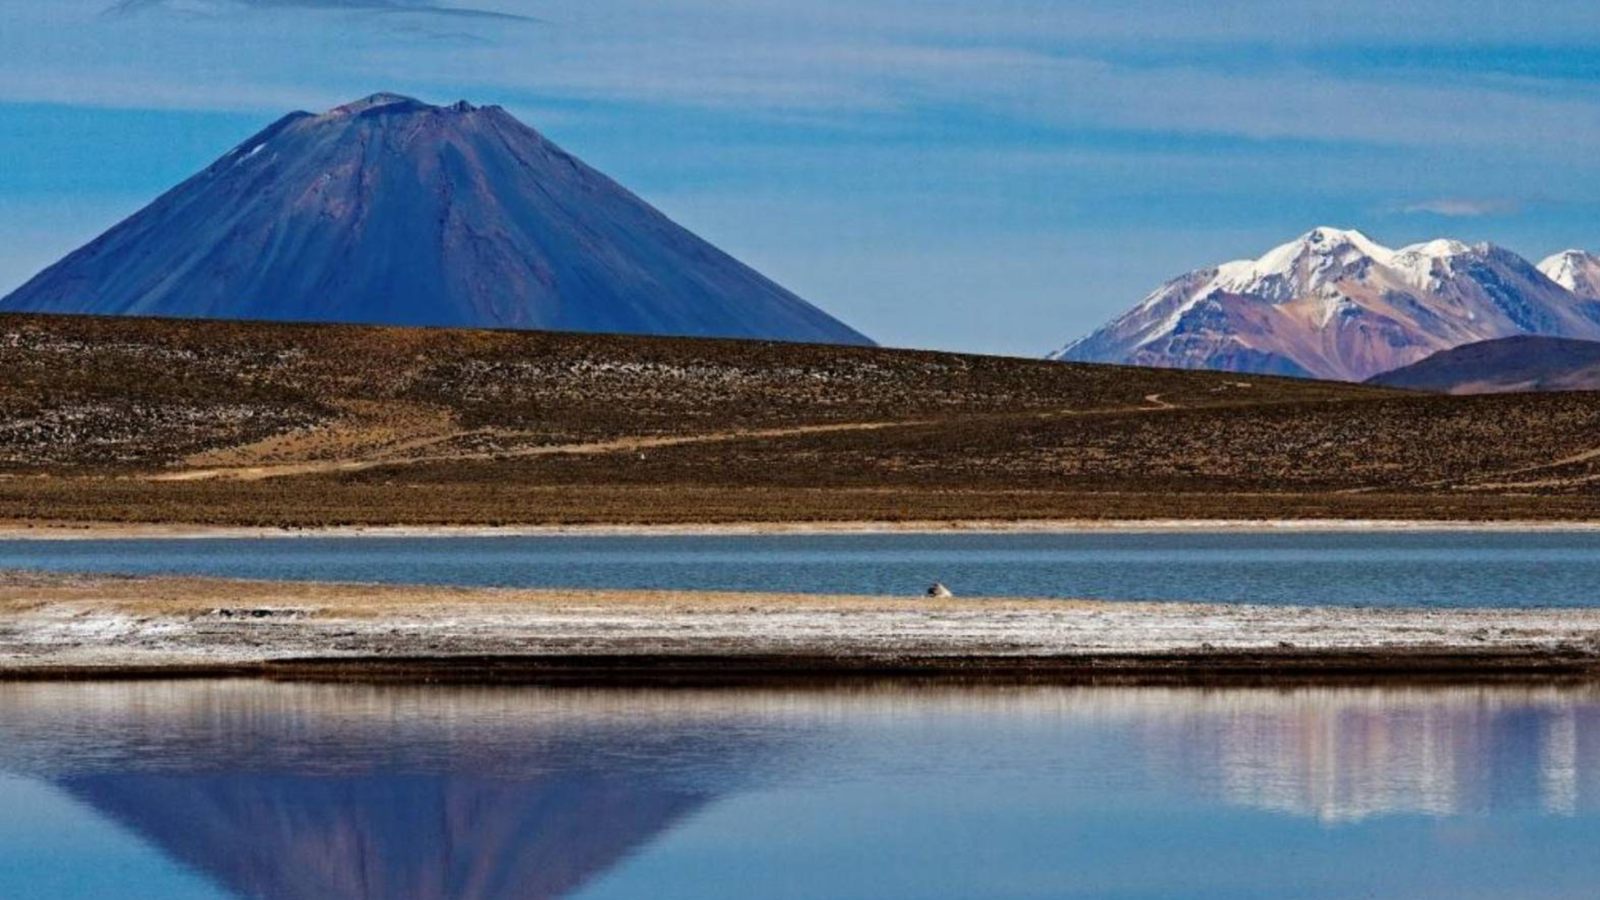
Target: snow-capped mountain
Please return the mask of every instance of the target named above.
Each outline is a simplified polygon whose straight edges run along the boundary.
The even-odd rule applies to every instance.
[[[498,107],[434,106],[396,95],[382,93],[317,115],[301,112],[288,115],[0,301],[0,311],[18,311],[444,326],[522,328],[865,344],[865,337],[677,225],[633,194],[570,155]]]
[[[1600,302],[1600,256],[1585,251],[1573,249],[1553,255],[1540,262],[1538,267],[1547,277],[1571,291],[1581,299]]]
[[[1463,344],[1524,333],[1600,340],[1600,305],[1580,297],[1517,254],[1493,245],[1437,240],[1391,250],[1357,231],[1320,227],[1255,259],[1231,262],[1186,274],[1158,288],[1133,309],[1092,334],[1050,355],[1052,359],[1279,374],[1359,381]]]

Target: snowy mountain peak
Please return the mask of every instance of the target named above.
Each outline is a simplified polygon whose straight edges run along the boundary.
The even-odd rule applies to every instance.
[[[1320,259],[1333,259],[1347,263],[1364,257],[1377,260],[1385,260],[1393,253],[1358,231],[1319,226],[1296,239],[1273,249],[1256,261],[1256,270],[1263,274],[1288,274],[1295,270],[1296,266],[1309,258]]]
[[[1579,249],[1570,249],[1549,257],[1538,264],[1539,270],[1552,280],[1581,298],[1591,301],[1600,301],[1600,256]]]
[[[1455,239],[1437,239],[1402,247],[1391,256],[1387,263],[1413,287],[1426,290],[1440,283],[1454,274],[1456,262],[1461,259],[1486,256],[1492,248],[1489,244],[1471,245]]]
[[[1393,252],[1374,241],[1358,230],[1336,228],[1324,226],[1313,229],[1300,239],[1305,245],[1327,252],[1334,252],[1348,248],[1375,258],[1383,258]]]
[[[1469,254],[1475,251],[1474,247],[1464,242],[1452,239],[1436,239],[1430,241],[1409,245],[1400,249],[1396,255],[1420,257],[1425,258],[1447,258]],[[1482,245],[1481,249],[1487,249],[1487,245]]]
[[[1256,258],[1201,269],[1168,282],[1107,326],[1051,355],[1056,359],[1298,375],[1358,381],[1461,344],[1525,333],[1600,340],[1600,259],[1586,254],[1554,256],[1539,267],[1496,245],[1437,239],[1393,250],[1352,229],[1319,227]]]
[[[1363,271],[1372,265],[1389,261],[1393,252],[1358,231],[1324,227],[1319,227],[1294,240],[1277,246],[1256,260],[1240,260],[1216,266],[1214,276],[1200,294],[1221,293],[1254,295],[1273,302],[1282,302],[1302,293],[1321,291],[1330,280]]]
[[[1596,255],[1584,250],[1576,248],[1569,248],[1551,256],[1544,260],[1541,264],[1559,260],[1576,260],[1600,258]]]

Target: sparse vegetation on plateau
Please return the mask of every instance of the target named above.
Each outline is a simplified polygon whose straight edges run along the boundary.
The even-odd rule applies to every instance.
[[[1298,380],[862,348],[589,335],[12,315],[0,317],[0,518],[13,523],[160,522],[298,527],[361,524],[512,524],[1080,518],[1329,518],[1600,519],[1600,395],[1583,393],[1456,398]]]

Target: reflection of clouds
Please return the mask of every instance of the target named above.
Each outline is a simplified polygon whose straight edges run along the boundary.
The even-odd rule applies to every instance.
[[[467,821],[512,823],[535,807],[546,810],[545,825],[501,826],[499,834],[543,834],[549,848],[572,822],[591,821],[619,837],[611,846],[571,844],[567,858],[588,854],[598,872],[706,802],[760,785],[824,779],[913,779],[932,788],[955,781],[996,776],[1105,792],[1209,800],[1343,824],[1383,815],[1445,816],[1510,810],[1577,816],[1600,808],[1600,688],[1335,688],[1211,690],[1152,688],[918,688],[877,685],[835,690],[616,690],[378,687],[212,682],[0,685],[0,767],[61,783],[118,819],[145,810],[144,834],[221,809],[241,841],[297,814],[311,814],[324,834],[362,834],[368,846],[398,845],[411,830],[390,833],[352,826],[383,806],[395,773],[416,774],[416,801],[433,809],[418,822],[449,821],[443,810],[477,810]],[[539,847],[507,840],[497,850],[466,853],[502,873],[529,866]],[[165,842],[174,856],[210,860],[240,853],[191,842]],[[227,881],[261,883],[272,867],[259,859],[251,873],[230,872]],[[162,778],[189,784],[192,810],[178,810],[178,791]],[[431,847],[464,845],[457,833],[436,829]],[[280,783],[251,779],[272,772],[291,775]]]
[[[1073,759],[1035,763],[1042,777],[1105,778],[1120,774],[1136,789],[1141,785],[1335,823],[1396,814],[1443,816],[1520,809],[1571,815],[1600,809],[1600,687],[1503,687],[1298,688],[1294,689],[1040,688],[885,694],[865,703],[877,716],[937,719],[956,715],[1009,728],[1021,720],[1042,731],[1070,730]],[[960,742],[937,751],[952,774],[983,765],[995,745],[975,739],[976,753]]]
[[[1385,814],[1450,815],[1527,805],[1553,813],[1573,814],[1600,799],[1600,779],[1593,768],[1584,768],[1581,747],[1600,747],[1600,715],[1593,692],[1450,689],[1402,691],[1350,690],[1263,691],[1198,698],[1186,709],[1174,709],[1145,721],[1139,731],[1142,744],[1167,745],[1181,733],[1186,760],[1174,766],[1177,777],[1239,805],[1318,818],[1328,822],[1350,822]]]
[[[1226,795],[1235,802],[1270,810],[1313,815],[1328,821],[1356,820],[1383,812],[1415,812],[1442,815],[1458,812],[1461,799],[1456,773],[1463,736],[1454,717],[1431,710],[1412,716],[1391,716],[1368,710],[1347,710],[1333,713],[1301,711],[1279,716],[1246,715],[1229,722],[1214,745]],[[1474,738],[1469,725],[1466,741]]]
[[[1554,713],[1545,723],[1541,752],[1541,794],[1545,811],[1551,814],[1572,816],[1578,811],[1579,783],[1579,742],[1578,719],[1571,710]]]

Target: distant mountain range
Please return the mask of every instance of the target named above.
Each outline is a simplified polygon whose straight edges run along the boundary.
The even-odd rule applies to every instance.
[[[1382,386],[1458,394],[1497,393],[1520,391],[1600,391],[1600,342],[1536,336],[1520,336],[1470,344],[1440,352],[1421,361],[1371,378],[1368,383]]]
[[[0,301],[0,311],[15,311],[533,329],[870,344],[870,340],[684,229],[645,202],[495,106],[435,106],[394,94],[378,94],[319,115],[299,112],[286,116]]]
[[[1192,272],[1164,284],[1127,313],[1051,355],[1053,359],[1246,372],[1361,381],[1465,344],[1527,334],[1600,340],[1600,258],[1574,249],[1551,257],[1538,265],[1495,245],[1437,240],[1396,249],[1386,248],[1357,231],[1318,228],[1255,259],[1230,262]]]

